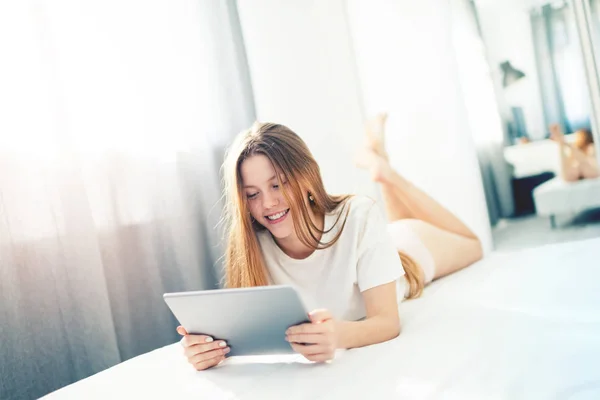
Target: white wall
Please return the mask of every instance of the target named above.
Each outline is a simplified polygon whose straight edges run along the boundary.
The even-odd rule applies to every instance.
[[[388,109],[390,113],[387,143],[393,165],[403,174],[456,214],[482,238],[487,252],[491,247],[491,235],[481,177],[463,98],[452,40],[449,2],[442,0],[399,1],[387,0],[373,0],[368,2],[350,0],[348,8],[366,106],[369,114],[381,109]]]
[[[502,72],[500,68],[500,63],[509,60],[514,67],[524,72],[527,76],[508,88],[502,93],[504,97],[503,112],[504,116],[512,119],[508,106],[522,106],[528,133],[532,139],[543,138],[547,132],[544,120],[542,99],[540,90],[535,57],[535,51],[529,12],[532,3],[520,0],[477,1],[477,9],[483,35],[486,45],[489,59],[494,77],[498,82],[502,81]],[[502,91],[502,86],[497,87]]]
[[[480,175],[460,90],[450,35],[448,3],[442,0],[350,1],[302,1],[253,0],[239,2],[240,14],[248,55],[259,120],[274,120],[288,125],[305,138],[321,165],[325,181],[330,190],[340,192],[373,190],[366,177],[352,166],[351,159],[355,148],[362,141],[363,105],[369,115],[381,110],[390,110],[388,144],[394,166],[464,220],[483,240],[486,250],[491,247],[491,236]],[[360,81],[355,71],[356,61],[359,67]]]
[[[238,6],[251,74],[258,119],[263,122],[277,122],[288,126],[305,140],[320,165],[326,188],[333,193],[350,193],[355,192],[376,195],[375,186],[371,184],[366,173],[360,172],[352,165],[353,155],[363,136],[363,118],[353,58],[351,50],[344,10],[344,1],[292,0],[239,0]]]

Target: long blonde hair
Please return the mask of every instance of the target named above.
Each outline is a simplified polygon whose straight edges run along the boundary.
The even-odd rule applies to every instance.
[[[286,180],[288,184],[283,191],[283,195],[290,206],[296,235],[303,244],[315,250],[328,248],[335,244],[343,231],[348,213],[347,201],[351,195],[331,196],[325,190],[318,165],[304,141],[295,133],[284,125],[256,122],[252,127],[237,136],[227,152],[223,166],[223,176],[225,192],[225,221],[228,234],[225,258],[225,286],[231,288],[262,286],[268,285],[268,275],[256,234],[265,228],[251,217],[244,195],[240,169],[244,160],[255,155],[263,155],[267,157],[278,172],[280,187],[284,188],[280,181]],[[405,271],[409,289],[408,299],[420,296],[424,286],[422,273],[418,265],[407,255],[400,251],[399,255]],[[346,208],[345,212],[339,212],[336,221],[328,231],[321,231],[311,219],[305,200],[310,195],[309,204],[315,215],[323,215],[342,207]],[[335,228],[339,223],[343,224],[332,240],[326,243],[320,242],[319,237]]]
[[[263,259],[256,232],[266,229],[251,217],[242,188],[240,168],[243,161],[254,155],[263,155],[267,157],[278,172],[278,179],[281,186],[282,179],[288,182],[282,193],[290,207],[296,233],[300,241],[305,245],[316,250],[330,247],[337,242],[345,225],[349,209],[345,211],[345,218],[340,222],[343,213],[340,212],[331,230],[341,222],[342,226],[330,242],[326,243],[320,242],[319,237],[329,231],[321,231],[311,219],[305,200],[310,194],[309,205],[315,215],[323,215],[346,205],[349,195],[339,196],[329,195],[325,190],[318,165],[304,141],[290,129],[280,124],[256,122],[252,127],[238,135],[227,152],[223,167],[225,192],[225,219],[228,236],[228,242],[225,256],[226,278],[226,287],[235,288],[268,285],[268,274]]]
[[[399,256],[401,260],[402,265],[405,272],[405,278],[407,282],[409,290],[407,297],[407,299],[412,299],[420,297],[423,291],[424,287],[424,276],[422,270],[416,261],[407,254],[403,252],[399,252]]]
[[[594,144],[594,140],[593,136],[590,130],[586,129],[581,129],[576,131],[574,135],[575,136],[574,145],[584,152],[587,152],[589,146]]]

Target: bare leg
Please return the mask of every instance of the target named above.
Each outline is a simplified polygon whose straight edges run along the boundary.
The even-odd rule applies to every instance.
[[[435,270],[434,280],[466,267],[481,258],[483,254],[481,243],[474,233],[454,215],[425,193],[416,187],[391,168],[388,161],[383,139],[386,115],[380,115],[370,121],[367,127],[368,147],[361,152],[356,160],[357,166],[370,170],[372,179],[380,184],[387,214],[389,219],[396,224],[403,224],[416,234],[432,255]],[[427,259],[419,259],[421,253],[406,249],[408,254],[419,264],[427,262]]]
[[[361,168],[369,169],[371,173],[371,179],[376,182],[381,183],[380,187],[384,202],[386,213],[389,221],[391,222],[402,219],[407,219],[416,218],[412,210],[404,204],[395,187],[392,185],[382,183],[384,175],[388,175],[392,172],[386,172],[387,169],[391,169],[387,161],[370,148],[367,148],[362,150],[356,160],[356,164]]]
[[[468,238],[477,239],[476,235],[457,217],[424,192],[416,187],[390,167],[386,157],[377,153],[382,151],[385,155],[385,148],[382,139],[374,142],[379,146],[364,149],[357,159],[357,166],[370,169],[372,180],[380,183],[387,213],[390,221],[407,218],[418,219],[429,223],[439,228]],[[382,114],[370,121],[371,131],[367,129],[367,137],[383,137],[386,115]]]
[[[426,248],[428,248],[433,258],[435,271],[434,280],[445,276],[468,266],[480,259],[483,255],[481,243],[475,234],[459,219],[429,196],[409,182],[395,171],[389,167],[388,175],[380,182],[383,193],[388,192],[394,193],[393,204],[386,204],[387,209],[400,209],[404,208],[410,211],[413,219],[407,219],[400,221],[409,225],[414,232],[419,236]]]
[[[406,218],[413,218],[427,222],[441,229],[469,238],[476,239],[476,235],[457,217],[428,195],[403,177],[390,167],[382,172],[380,183],[383,191],[395,194],[389,196],[393,202],[386,207],[395,210],[400,209],[411,214]]]
[[[368,146],[367,147],[371,149],[385,160],[388,161],[388,155],[385,148],[385,125],[388,117],[387,113],[382,113],[377,115],[373,118],[367,121],[365,127]]]

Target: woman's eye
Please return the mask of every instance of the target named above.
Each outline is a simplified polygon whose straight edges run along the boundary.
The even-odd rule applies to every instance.
[[[259,194],[257,193],[250,193],[252,194],[247,194],[247,199],[252,199],[257,198],[255,197]]]
[[[278,186],[280,185],[277,184],[273,185],[274,190],[275,189],[278,189],[280,187]]]

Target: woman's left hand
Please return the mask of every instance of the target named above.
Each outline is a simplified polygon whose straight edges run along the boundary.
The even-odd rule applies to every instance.
[[[334,358],[338,343],[338,333],[337,324],[330,312],[326,310],[316,310],[308,314],[311,322],[290,327],[286,332],[286,339],[295,351],[301,354],[308,360],[318,362],[325,362]]]

